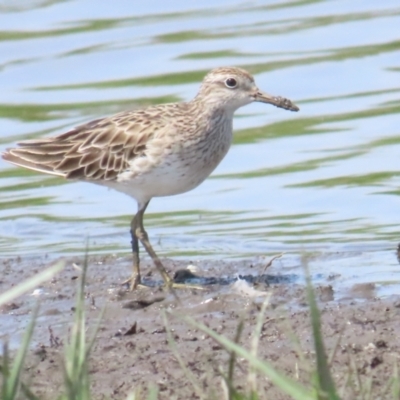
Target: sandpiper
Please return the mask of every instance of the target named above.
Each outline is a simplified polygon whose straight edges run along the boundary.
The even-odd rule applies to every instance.
[[[298,107],[288,99],[268,94],[259,90],[252,75],[243,69],[235,67],[222,67],[211,70],[205,77],[195,98],[187,103],[162,104],[139,110],[127,111],[86,123],[57,136],[20,142],[17,148],[7,149],[2,158],[10,163],[33,170],[74,180],[80,180],[107,186],[133,197],[137,203],[137,212],[131,221],[130,229],[133,258],[133,273],[127,281],[132,291],[141,283],[139,263],[139,241],[150,256],[168,288],[178,286],[168,274],[151,245],[143,224],[144,213],[152,197],[170,196],[189,191],[204,181],[216,167],[227,153],[232,141],[232,125],[234,112],[239,108],[253,102],[268,103],[287,110],[298,111]]]

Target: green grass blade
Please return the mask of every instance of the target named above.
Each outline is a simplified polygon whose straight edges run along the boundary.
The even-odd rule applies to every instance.
[[[307,267],[305,267],[306,279],[306,287],[311,316],[311,320],[317,364],[317,378],[320,392],[319,397],[320,398],[332,400],[341,400],[337,394],[336,389],[329,367],[324,344],[321,328],[320,313],[316,303],[315,293],[312,286],[311,279]]]
[[[79,286],[77,296],[74,321],[71,332],[70,342],[66,344],[65,349],[64,380],[66,392],[66,399],[71,400],[90,400],[90,391],[88,367],[88,353],[86,345],[84,292],[85,286],[87,267],[87,257],[86,255]]]
[[[397,360],[395,360],[393,372],[392,385],[392,391],[393,399],[399,399],[400,397],[400,380],[398,370],[398,364]]]
[[[257,318],[256,327],[255,326],[252,336],[250,353],[251,352],[252,357],[257,358],[258,348],[263,323],[266,310],[270,300],[271,295],[270,292],[265,299],[263,303],[260,311]],[[257,391],[257,381],[256,372],[254,368],[250,368],[250,371],[248,375],[248,389],[249,397],[252,398],[256,395]]]
[[[7,399],[7,394],[9,390],[8,388],[10,384],[9,377],[10,360],[8,348],[8,344],[4,342],[3,346],[2,359],[2,364],[0,364],[0,372],[3,377],[3,379],[1,389],[1,399]]]
[[[235,399],[237,395],[236,391],[232,384],[234,380],[234,373],[236,361],[236,354],[233,350],[230,353],[228,368],[228,373],[227,377],[223,377],[225,382],[227,386],[228,394],[228,399]],[[234,339],[234,343],[238,344],[244,328],[244,318],[242,314],[239,322]]]
[[[31,340],[37,316],[38,312],[38,307],[35,307],[33,312],[31,321],[28,326],[24,335],[21,345],[13,362],[13,364],[9,372],[8,377],[3,377],[8,380],[7,387],[7,391],[6,396],[4,400],[12,400],[17,398],[21,383],[21,374],[29,345]]]
[[[158,388],[153,386],[154,387],[150,387],[148,395],[147,400],[157,400],[158,398]]]

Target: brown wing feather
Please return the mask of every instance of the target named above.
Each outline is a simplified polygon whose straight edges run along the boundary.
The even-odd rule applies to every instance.
[[[72,179],[84,179],[93,180],[102,179],[111,180],[116,179],[119,173],[127,168],[132,158],[144,154],[146,150],[146,145],[153,136],[155,131],[163,124],[161,119],[156,118],[153,124],[142,123],[151,119],[152,115],[146,115],[146,110],[121,113],[109,118],[99,119],[77,127],[56,137],[46,138],[21,142],[17,148],[8,149],[1,157],[9,162],[29,169]]]

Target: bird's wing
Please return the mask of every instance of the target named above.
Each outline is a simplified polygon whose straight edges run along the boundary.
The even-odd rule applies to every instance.
[[[129,165],[129,161],[145,153],[148,144],[157,132],[165,126],[163,119],[153,115],[148,115],[144,109],[139,111],[125,112],[107,118],[99,119],[77,127],[59,136],[25,141],[18,143],[19,147],[6,150],[1,156],[6,161],[25,168],[71,179],[104,180],[114,180],[120,172],[125,170]]]

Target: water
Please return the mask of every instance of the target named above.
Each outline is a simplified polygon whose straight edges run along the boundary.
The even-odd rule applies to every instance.
[[[398,264],[393,252],[399,240],[400,148],[400,6],[397,0],[370,1],[203,1],[199,3],[178,0],[137,2],[118,0],[100,3],[95,0],[65,1],[0,1],[0,152],[20,140],[58,133],[86,121],[133,107],[170,101],[188,100],[196,94],[201,79],[210,68],[223,65],[243,66],[253,72],[260,89],[290,98],[302,108],[298,114],[255,103],[237,112],[234,123],[236,133],[233,148],[211,177],[197,189],[176,197],[153,199],[146,214],[146,225],[160,255],[190,258],[233,258],[275,254],[282,251],[297,254],[305,251],[323,254],[345,254],[351,262],[319,260],[318,269],[340,273],[349,278],[366,274],[371,281],[399,283]],[[128,222],[136,209],[135,201],[121,194],[93,185],[69,182],[16,168],[0,160],[0,250],[2,257],[71,254],[81,253],[89,234],[91,252],[129,252]]]

